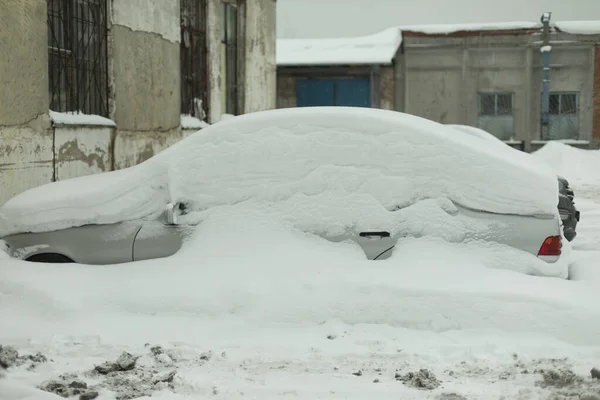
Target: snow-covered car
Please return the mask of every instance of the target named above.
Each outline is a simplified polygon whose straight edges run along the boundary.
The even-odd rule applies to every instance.
[[[558,199],[558,208],[563,227],[563,231],[565,238],[569,241],[575,240],[576,234],[576,226],[580,219],[580,213],[575,206],[574,197],[574,191],[570,188],[568,180],[561,176],[557,176],[559,190]],[[470,135],[487,141],[491,143],[500,145],[504,148],[514,150],[499,139],[486,131],[475,127],[463,125],[456,125],[451,124],[447,125]]]
[[[404,237],[437,236],[451,242],[497,243],[501,248],[522,250],[544,261],[542,274],[553,275],[561,255],[560,221],[555,202],[557,192],[556,179],[541,162],[533,162],[528,155],[517,152],[500,155],[477,139],[464,135],[448,135],[451,128],[422,118],[392,111],[338,107],[312,107],[274,110],[243,115],[205,128],[142,163],[130,168],[46,184],[17,195],[0,208],[0,237],[5,240],[13,257],[31,261],[111,264],[169,256],[180,250],[182,242],[214,214],[234,209],[246,212],[265,212],[310,234],[316,234],[335,242],[351,240],[361,245],[368,259],[384,259],[390,256],[396,243]]]

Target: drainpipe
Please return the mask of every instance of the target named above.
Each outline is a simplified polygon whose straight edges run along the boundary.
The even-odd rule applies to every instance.
[[[550,73],[550,54],[551,48],[549,40],[550,20],[551,16],[551,12],[547,12],[542,15],[541,20],[543,27],[543,45],[541,49],[543,60],[543,83],[542,106],[541,126],[542,128],[542,138],[548,138],[549,118],[549,95]]]

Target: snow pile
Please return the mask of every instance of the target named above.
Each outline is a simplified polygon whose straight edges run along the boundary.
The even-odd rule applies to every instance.
[[[500,213],[531,215],[535,214],[556,215],[557,180],[543,162],[533,162],[530,156],[516,151],[500,154],[478,139],[449,133],[449,127],[414,116],[385,110],[335,107],[274,110],[244,115],[212,125],[183,140],[139,165],[127,169],[48,184],[21,194],[7,202],[0,210],[5,219],[1,232],[41,231],[91,223],[107,223],[158,215],[169,201],[186,203],[189,210],[204,215],[212,209],[231,206],[279,207],[288,211],[287,216],[296,222],[329,220],[338,227],[353,230],[393,228],[403,221],[403,215],[390,212],[429,199],[439,199],[442,209],[452,212],[450,201],[467,208]]]
[[[572,34],[591,35],[600,35],[600,20],[591,20],[589,21],[565,21],[555,22],[554,25],[560,31]]]
[[[115,122],[107,118],[97,115],[91,115],[85,114],[81,112],[56,112],[50,110],[49,114],[52,120],[55,125],[87,125],[110,126],[116,126]]]
[[[49,269],[47,265],[14,261],[0,264],[1,284],[0,320],[12,322],[3,326],[2,336],[27,337],[33,333],[84,335],[127,335],[130,326],[157,320],[165,321],[190,316],[206,321],[210,319],[239,318],[257,323],[286,323],[315,325],[327,321],[337,320],[350,325],[367,323],[438,332],[460,329],[475,329],[546,334],[571,342],[600,344],[600,308],[594,287],[574,282],[528,276],[498,268],[553,268],[533,256],[497,245],[454,245],[435,239],[408,239],[401,242],[391,259],[379,262],[367,261],[359,247],[351,243],[334,243],[297,231],[261,215],[246,216],[235,214],[210,218],[200,226],[196,235],[178,254],[167,259],[104,267],[63,264]],[[172,332],[171,340],[186,340],[187,328]]]
[[[376,34],[362,37],[322,39],[278,39],[276,46],[278,66],[323,65],[368,64],[391,64],[402,41],[402,36],[399,28],[390,28]]]
[[[579,149],[557,141],[550,141],[540,149],[532,154],[549,164],[557,175],[564,176],[573,187],[600,187],[600,176],[598,172],[600,169],[600,150],[595,150]]]

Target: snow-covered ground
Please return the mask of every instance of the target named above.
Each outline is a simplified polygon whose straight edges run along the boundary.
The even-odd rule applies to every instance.
[[[206,220],[193,238],[173,257],[124,265],[102,266],[31,264],[0,257],[0,364],[10,364],[0,379],[0,400],[60,398],[35,388],[39,386],[86,398],[123,399],[152,394],[152,399],[519,399],[600,398],[600,380],[591,378],[590,369],[600,366],[600,265],[600,185],[581,163],[592,165],[600,154],[591,152],[575,159],[569,156],[571,149],[559,144],[551,156],[563,155],[565,162],[557,164],[557,170],[571,181],[582,216],[573,250],[572,280],[535,277],[512,271],[506,266],[524,261],[500,247],[453,243],[426,237],[403,241],[388,261],[368,262],[358,246],[331,242],[299,232],[263,215],[216,214]],[[569,167],[581,171],[578,177],[570,175]]]

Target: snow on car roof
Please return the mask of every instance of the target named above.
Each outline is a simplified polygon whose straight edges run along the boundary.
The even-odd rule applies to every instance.
[[[506,147],[505,143],[503,142],[495,136],[488,132],[479,128],[473,127],[474,126],[451,124],[447,124],[446,126],[456,129],[462,132],[481,139],[498,144]]]
[[[262,205],[283,204],[293,218],[333,219],[342,227],[356,227],[360,218],[362,222],[390,220],[390,210],[406,207],[427,199],[444,199],[469,208],[499,213],[531,215],[536,214],[555,215],[557,193],[556,178],[545,163],[533,161],[529,155],[516,152],[499,154],[479,139],[454,134],[452,128],[412,115],[377,109],[334,107],[310,107],[273,110],[242,115],[202,129],[143,163],[127,169],[56,182],[27,191],[8,201],[0,210],[5,220],[1,233],[50,230],[93,223],[109,223],[140,218],[162,212],[167,202],[186,201],[193,210],[201,211],[249,202]]]

